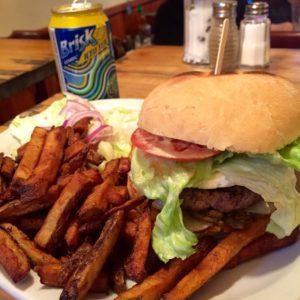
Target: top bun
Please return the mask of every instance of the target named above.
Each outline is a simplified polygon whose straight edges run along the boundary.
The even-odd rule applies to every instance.
[[[184,75],[172,78],[154,89],[145,100],[142,108],[138,125],[141,128],[153,134],[182,140],[206,146],[209,148],[223,151],[228,150],[236,152],[265,153],[273,153],[296,139],[300,136],[300,91],[290,82],[280,77],[274,75],[253,73],[251,74],[238,74],[214,76]]]

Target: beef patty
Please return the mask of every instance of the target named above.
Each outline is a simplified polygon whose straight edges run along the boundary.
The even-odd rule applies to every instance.
[[[239,186],[235,186],[231,187],[209,190],[204,190],[192,188],[185,189],[181,194],[179,198],[183,200],[182,207],[189,210],[198,211],[204,210],[210,208],[226,213],[246,208],[262,200],[261,196],[251,191],[246,188]]]

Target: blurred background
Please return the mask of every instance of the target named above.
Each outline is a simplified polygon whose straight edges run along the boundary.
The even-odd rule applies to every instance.
[[[72,2],[67,0],[0,0],[0,37],[4,37],[10,35],[15,30],[36,29],[46,27],[50,19],[51,12],[51,8],[57,5]],[[126,4],[131,5],[137,10],[137,6],[140,5],[144,8],[146,12],[154,13],[164,1],[162,0],[140,0],[136,1],[116,0],[100,0],[106,12],[109,17],[114,17],[112,21],[118,19],[119,22],[116,27],[123,27],[125,30],[124,17],[126,8]],[[117,28],[116,32],[122,32],[122,29]]]
[[[132,5],[137,11],[137,6],[141,5],[145,13],[150,15],[150,21],[155,28],[153,29],[158,36],[155,42],[160,43],[182,44],[183,34],[183,14],[184,0],[135,0],[131,1],[121,0],[100,0],[109,17],[113,18],[112,22],[113,32],[123,35],[126,33],[125,22],[127,8],[127,16],[131,13],[125,5]],[[67,2],[69,1],[57,0],[0,0],[0,37],[4,37],[8,36],[15,30],[22,30],[29,29],[34,30],[39,28],[46,27],[50,18],[50,11],[53,6]],[[299,26],[299,24],[293,26],[292,22],[293,20],[292,7],[291,3],[294,3],[294,23],[297,22],[300,12],[300,0],[268,0],[270,8],[270,16],[272,23],[272,30],[293,30],[295,26]],[[243,17],[247,0],[238,0],[238,14],[237,19],[239,23]],[[154,26],[155,21],[151,22],[154,18],[157,13],[159,19]],[[162,35],[169,35],[169,40]],[[115,21],[118,17],[118,23]]]
[[[51,13],[51,8],[56,5],[63,4],[69,1],[55,0],[0,0],[0,37],[6,36],[10,34],[13,30],[20,29],[35,29],[47,26]],[[113,6],[127,2],[123,0],[103,0],[99,2],[101,2],[105,8],[113,7]]]

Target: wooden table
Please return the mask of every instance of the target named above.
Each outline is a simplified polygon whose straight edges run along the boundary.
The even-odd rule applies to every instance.
[[[121,94],[121,97],[137,97],[144,98],[154,87],[168,78],[184,72],[197,71],[205,73],[210,73],[209,67],[193,66],[189,65],[182,62],[182,47],[158,46],[143,48],[129,53],[117,63],[118,77]],[[295,83],[300,85],[300,50],[288,49],[271,49],[271,65],[266,71],[283,76]]]
[[[160,46],[151,46],[130,52],[124,57],[117,62],[117,72],[121,98],[144,98],[156,86],[172,76],[185,72],[197,71],[205,73],[210,73],[209,67],[202,67],[189,65],[182,62],[182,47]],[[271,49],[271,64],[267,71],[280,75],[287,78],[300,86],[300,73],[299,69],[300,63],[300,50],[284,49]],[[25,41],[32,46],[25,47],[27,52],[30,47],[36,54],[36,57],[40,57],[41,64],[31,64],[22,67],[28,70],[24,76],[28,77],[31,74],[44,74],[52,70],[49,66],[53,60],[49,50],[50,45],[50,41]],[[24,114],[39,112],[52,103],[58,97],[52,97],[43,102],[39,105],[34,107]],[[1,52],[0,53],[0,70],[6,65],[2,62]],[[18,64],[11,63],[13,69],[18,70]],[[0,131],[6,128],[6,126],[0,126]],[[38,49],[45,51],[45,54],[40,53]],[[17,79],[10,75],[13,81]],[[9,74],[5,76],[9,80]],[[9,70],[9,65],[5,67]],[[16,43],[15,39],[12,43]]]
[[[19,113],[30,108],[53,94],[52,90],[59,91],[59,87],[56,77],[55,65],[50,41],[44,40],[1,39],[0,40],[0,123],[8,120]]]
[[[166,79],[177,74],[194,70],[205,72],[209,72],[208,68],[188,65],[182,62],[182,47],[158,46],[154,46],[140,49],[130,52],[117,63],[118,77],[121,93],[121,97],[145,97],[152,88]],[[0,39],[0,100],[35,83],[44,79],[48,76],[55,74],[55,66],[50,41],[44,40]],[[271,49],[271,65],[268,71],[281,75],[295,82],[300,83],[300,75],[297,69],[300,65],[300,50],[284,49]]]
[[[55,65],[53,59],[53,52],[49,41],[45,40],[34,40],[12,39],[0,39],[0,100],[9,97],[13,94],[22,90],[33,84],[34,84],[55,73]]]

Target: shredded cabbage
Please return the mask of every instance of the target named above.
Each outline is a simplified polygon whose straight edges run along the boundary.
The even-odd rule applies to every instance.
[[[117,158],[124,157],[128,157],[131,151],[131,135],[135,129],[137,125],[138,118],[138,114],[137,110],[121,108],[120,106],[119,108],[115,108],[107,112],[103,112],[104,119],[107,124],[113,127],[113,134],[112,138],[108,141],[103,141],[99,143],[98,152],[108,161]]]
[[[128,109],[120,107],[114,108],[107,111],[101,111],[102,114],[106,123],[113,127],[113,137],[108,141],[102,141],[99,145],[98,152],[104,156],[107,161],[121,157],[128,157],[131,150],[131,144],[130,140],[132,132],[136,129],[139,113],[137,109]],[[61,126],[65,120],[65,114],[59,114],[65,106],[68,99],[72,99],[72,95],[66,95],[61,100],[57,100],[41,113],[33,116],[23,117],[17,116],[12,122],[9,127],[10,133],[20,144],[25,144],[30,140],[31,134],[36,126],[44,127]],[[91,128],[93,124],[91,123]]]
[[[24,117],[18,116],[14,118],[9,127],[9,130],[12,136],[22,145],[28,142],[30,139],[32,132],[36,126],[42,127],[61,126],[65,119],[64,115],[59,114],[63,107],[66,105],[67,100],[66,96],[60,100],[55,101],[55,102],[42,112],[36,115],[32,116]]]

